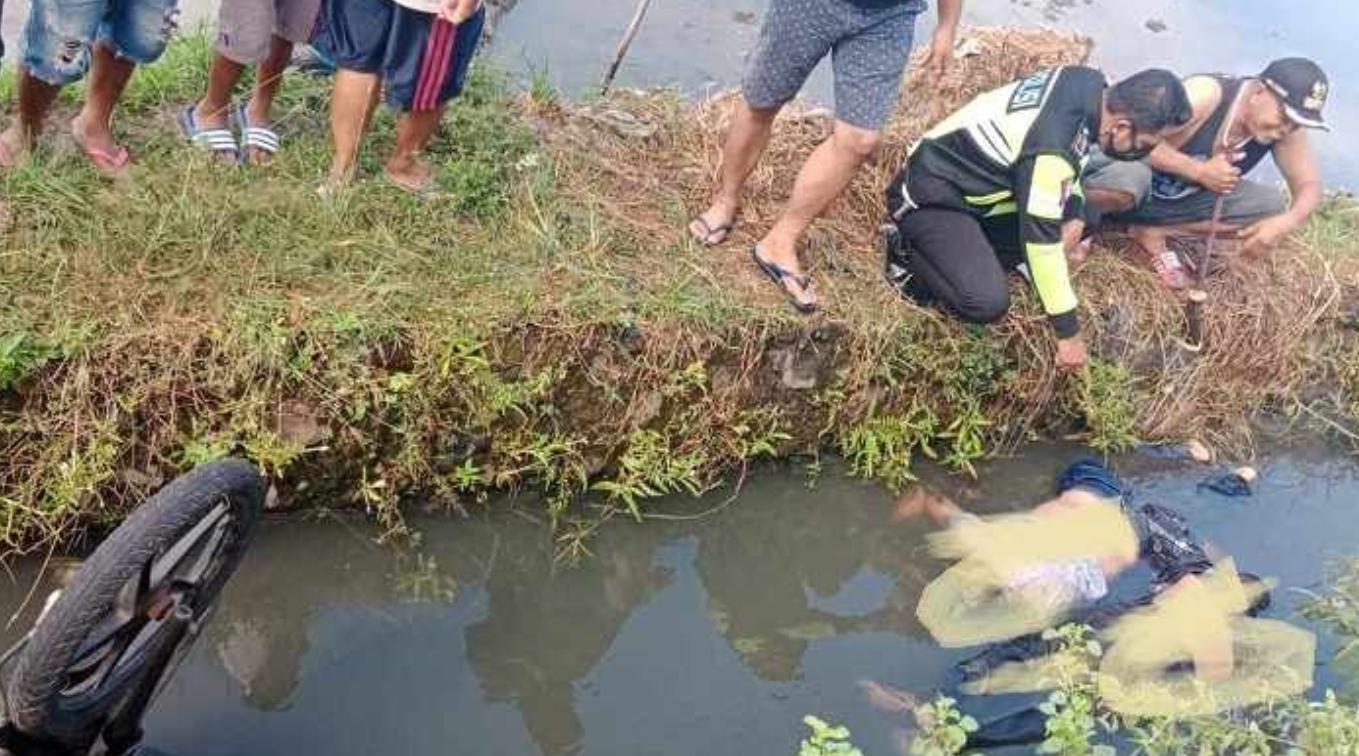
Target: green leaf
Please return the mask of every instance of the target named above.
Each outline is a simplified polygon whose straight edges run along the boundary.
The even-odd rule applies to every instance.
[[[964,715],[960,721],[960,726],[964,732],[971,733],[979,730],[979,725],[975,718],[969,715]]]

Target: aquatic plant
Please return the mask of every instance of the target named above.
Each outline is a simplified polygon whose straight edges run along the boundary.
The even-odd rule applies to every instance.
[[[813,732],[801,741],[797,756],[863,756],[862,752],[850,740],[851,734],[847,727],[841,726],[833,726],[813,715],[808,715],[803,718],[804,724]]]
[[[956,699],[940,695],[931,702],[917,706],[913,713],[917,727],[910,746],[910,756],[952,756],[963,752],[969,734],[977,731],[980,727],[974,718],[961,712],[957,707]]]

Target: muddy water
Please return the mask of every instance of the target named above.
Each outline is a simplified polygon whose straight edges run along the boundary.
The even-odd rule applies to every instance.
[[[756,474],[734,504],[700,519],[610,524],[590,544],[598,556],[577,569],[555,568],[545,530],[504,505],[467,519],[426,518],[416,523],[424,538],[421,554],[404,558],[374,544],[375,530],[353,518],[268,522],[200,642],[147,723],[150,742],[164,752],[202,756],[289,754],[598,754],[793,753],[803,714],[818,713],[846,722],[868,754],[897,754],[897,722],[868,707],[856,684],[866,678],[925,693],[939,684],[957,653],[937,649],[913,617],[920,590],[942,567],[922,552],[923,525],[889,526],[887,493],[829,470],[812,488],[793,466]],[[1299,587],[1316,585],[1328,560],[1358,551],[1354,537],[1359,521],[1359,464],[1323,449],[1283,451],[1267,459],[1255,498],[1230,500],[1194,490],[1201,471],[1137,460],[1120,463],[1144,496],[1184,509],[1201,533],[1249,569],[1279,579],[1273,616],[1288,617]],[[1076,451],[1041,447],[1018,459],[987,464],[975,486],[934,475],[937,483],[978,512],[1000,511],[1034,504],[1051,488],[1053,475]],[[725,492],[664,503],[671,516],[691,516],[723,504]],[[35,564],[23,564],[14,583],[0,579],[0,606],[15,607]],[[1145,576],[1131,575],[1119,590],[1134,591]]]

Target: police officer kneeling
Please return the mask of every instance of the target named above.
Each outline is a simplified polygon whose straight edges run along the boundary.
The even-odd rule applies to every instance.
[[[1086,363],[1086,348],[1079,334],[1076,297],[1068,276],[1065,248],[1078,244],[1084,234],[1083,201],[1078,180],[1092,143],[1115,160],[1142,160],[1167,133],[1186,124],[1193,114],[1184,88],[1175,74],[1157,69],[1142,71],[1110,87],[1102,72],[1080,65],[1043,70],[978,97],[929,131],[916,146],[888,190],[888,206],[897,227],[896,239],[889,245],[888,276],[904,293],[922,304],[940,304],[965,321],[985,324],[1001,319],[1010,307],[1006,273],[1024,265],[1058,338],[1057,366],[1070,369]]]

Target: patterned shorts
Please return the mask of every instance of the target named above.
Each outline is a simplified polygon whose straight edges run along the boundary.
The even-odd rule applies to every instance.
[[[884,7],[863,7],[848,0],[772,0],[743,83],[743,94],[748,104],[757,109],[774,108],[794,99],[819,62],[829,53],[832,57],[836,118],[854,126],[876,131],[884,127],[892,112],[911,49],[916,18],[926,7],[923,0],[909,0]]]

